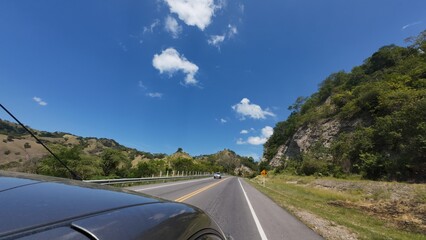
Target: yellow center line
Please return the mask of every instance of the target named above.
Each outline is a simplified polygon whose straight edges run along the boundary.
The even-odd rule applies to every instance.
[[[202,192],[207,190],[224,181],[228,179],[229,178],[224,178],[226,179],[220,180],[221,181],[209,185],[192,192],[176,199],[174,201],[178,202],[182,202]]]

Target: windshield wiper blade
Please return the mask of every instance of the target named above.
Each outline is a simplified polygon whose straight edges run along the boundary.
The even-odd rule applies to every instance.
[[[38,137],[23,124],[9,111],[0,103],[0,107],[9,115],[22,127],[34,138],[36,139],[38,143],[39,143],[62,165],[67,169],[73,178],[73,179],[78,180],[82,180],[82,178],[72,170],[58,157],[41,141]]]

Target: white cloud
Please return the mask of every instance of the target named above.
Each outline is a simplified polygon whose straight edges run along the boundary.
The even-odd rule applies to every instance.
[[[198,81],[194,77],[198,70],[198,66],[191,62],[187,60],[184,56],[179,54],[174,48],[168,48],[160,54],[155,54],[153,58],[153,66],[162,73],[167,73],[171,75],[178,71],[181,71],[186,74],[185,81],[184,79],[185,84],[190,85],[196,85]]]
[[[213,17],[215,10],[219,9],[223,7],[222,2],[217,5],[214,4],[214,0],[165,0],[169,6],[171,12],[177,14],[180,19],[190,26],[197,26],[200,30],[204,30],[211,22],[211,18]]]
[[[241,130],[240,134],[248,134],[248,130]]]
[[[241,145],[247,144],[246,143],[242,138],[239,138],[236,142],[236,144]]]
[[[208,44],[210,44],[211,45],[219,48],[220,44],[225,40],[225,35],[211,35],[209,40],[208,38]]]
[[[180,33],[182,32],[182,26],[179,25],[176,19],[170,16],[167,16],[166,20],[165,18],[165,27],[166,31],[170,33],[174,39],[178,38]]]
[[[418,22],[409,23],[409,24],[403,26],[402,29],[402,30],[406,30],[404,29],[417,25],[422,23],[422,21],[418,21]]]
[[[260,145],[266,143],[267,139],[265,138],[260,137],[256,136],[254,137],[249,137],[247,141],[249,144],[254,145]]]
[[[254,119],[265,119],[267,115],[268,116],[274,116],[276,115],[267,109],[263,110],[262,109],[259,105],[254,104],[250,104],[250,100],[246,98],[243,98],[240,103],[236,103],[238,104],[232,106],[232,107],[236,112],[242,116],[242,119],[245,119],[246,116],[250,117]]]
[[[143,33],[147,33],[148,32],[152,33],[156,27],[160,24],[160,21],[157,19],[153,20],[155,21],[148,27],[146,25],[143,29]]]
[[[262,136],[266,138],[268,138],[273,135],[273,128],[269,126],[265,126],[261,131],[262,132]]]
[[[238,32],[237,27],[230,24],[228,24],[228,38],[231,38],[235,36]]]
[[[228,24],[228,29],[226,33],[222,35],[211,35],[209,39],[207,40],[208,44],[218,48],[219,49],[220,49],[220,45],[226,40],[234,37],[238,32],[237,27],[230,24]]]
[[[47,104],[47,102],[43,101],[41,98],[37,97],[33,97],[33,100],[38,103],[38,104],[42,106],[46,106]]]
[[[152,98],[162,98],[163,94],[162,93],[154,92],[149,92],[151,93],[147,93],[146,95]]]
[[[269,126],[265,126],[261,131],[262,132],[260,136],[252,136],[247,139],[247,143],[251,144],[252,145],[260,145],[266,143],[267,140],[272,136],[273,132],[273,128]]]
[[[221,118],[220,121],[222,123],[226,123],[228,121],[225,119]]]

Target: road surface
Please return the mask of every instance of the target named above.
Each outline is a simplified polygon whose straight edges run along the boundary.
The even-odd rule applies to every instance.
[[[243,179],[235,177],[224,177],[220,179],[209,178],[177,182],[130,187],[130,189],[162,198],[191,204],[200,208],[207,212],[220,226],[228,237],[235,240],[258,240],[301,239],[305,240],[312,239],[322,239],[320,236],[287,212],[277,205],[271,200],[251,186]]]

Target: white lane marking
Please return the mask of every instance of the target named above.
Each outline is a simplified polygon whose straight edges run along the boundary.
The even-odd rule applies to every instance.
[[[243,187],[239,178],[238,179],[238,180],[247,202],[252,215],[262,240],[268,240],[264,231],[256,214]]]
[[[165,187],[177,185],[179,185],[183,184],[196,182],[200,181],[204,181],[209,179],[211,178],[207,178],[203,179],[190,181],[181,182],[177,183],[164,185],[151,187],[140,189],[132,189],[130,190],[137,191],[142,191],[154,189]]]

